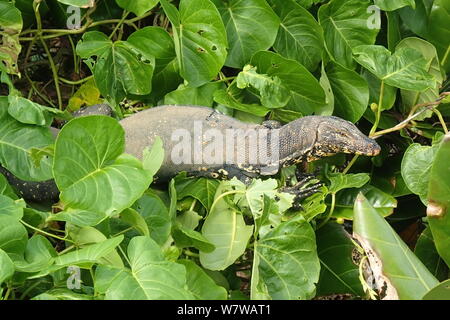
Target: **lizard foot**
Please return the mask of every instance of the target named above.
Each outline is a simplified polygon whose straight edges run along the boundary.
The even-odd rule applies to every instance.
[[[307,198],[316,193],[320,192],[320,188],[324,185],[320,182],[313,183],[309,183],[316,178],[313,174],[307,174],[296,171],[296,176],[298,181],[295,185],[291,186],[287,186],[280,189],[281,192],[289,193],[295,195],[293,204],[293,208],[297,210],[302,210],[301,201]]]

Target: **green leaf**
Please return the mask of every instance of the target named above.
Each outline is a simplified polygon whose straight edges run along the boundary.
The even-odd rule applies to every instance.
[[[151,27],[145,27],[134,32],[127,38],[127,42],[133,43],[133,45],[141,50],[155,56],[155,68],[152,81],[152,90],[151,95],[156,101],[163,97],[166,94],[176,89],[183,79],[180,77],[178,63],[173,39],[167,31],[163,28],[150,26]]]
[[[438,56],[435,47],[430,43],[419,38],[412,38],[414,37],[404,39],[398,43],[396,50],[403,48],[412,48],[418,51],[420,51],[427,63],[426,66],[426,71],[435,78],[436,82],[435,86],[428,89],[422,92],[418,92],[405,90],[401,90],[403,110],[408,111],[415,105],[437,100],[439,96],[439,89],[443,81],[443,75],[442,75]],[[429,110],[428,117],[433,113]],[[416,118],[417,120],[421,120],[421,118]]]
[[[414,10],[415,6],[415,1],[413,0],[398,0],[394,1],[390,0],[374,0],[375,5],[377,5],[381,10],[386,11],[393,11],[403,7],[408,6],[412,7]]]
[[[353,188],[339,192],[336,196],[336,206],[333,215],[336,218],[341,218],[349,220],[353,220],[353,206],[358,194],[361,193],[366,197],[371,205],[380,215],[385,216],[392,214],[397,205],[397,201],[394,197],[371,185],[366,185],[361,188]]]
[[[134,45],[134,41],[117,41],[113,43],[103,34],[99,32],[94,31],[84,34],[82,38],[77,45],[77,53],[83,58],[89,60],[93,56],[97,56],[97,62],[93,65],[88,65],[93,71],[95,81],[98,88],[104,97],[108,99],[112,99],[118,103],[128,94],[139,95],[149,94],[152,89],[152,78],[155,67],[155,59],[151,52],[147,52],[147,46]]]
[[[330,180],[330,185],[328,189],[330,193],[336,193],[342,189],[355,188],[359,188],[366,184],[370,180],[370,176],[366,173],[350,174],[345,174],[338,172],[334,173],[328,173],[327,176],[328,180]]]
[[[23,25],[21,12],[14,6],[14,3],[4,1],[0,1],[0,42],[3,46],[0,46],[0,71],[3,70],[10,74],[19,74],[18,61],[18,57],[21,50],[21,46],[19,40],[19,35],[22,30]]]
[[[188,177],[184,174],[185,175],[178,175],[175,179],[175,187],[177,191],[177,199],[181,200],[186,197],[192,197],[200,201],[203,206],[209,210],[211,208],[217,188],[219,185],[219,181],[214,179],[210,179],[201,177],[200,178],[192,177]]]
[[[334,94],[334,99],[335,103],[334,108],[334,114],[349,121],[354,122],[358,121],[362,116],[367,108],[369,97],[369,91],[366,80],[353,71],[334,63],[329,63],[327,69],[326,69],[331,88]]]
[[[25,250],[28,237],[27,229],[22,225],[16,217],[0,214],[0,249],[11,255],[11,254],[15,254],[21,256]]]
[[[167,0],[162,0],[161,4],[172,25],[174,34],[175,48],[180,68],[180,74],[191,86],[196,87],[206,83],[215,77],[223,66],[227,55],[227,38],[226,31],[219,13],[217,9],[210,0],[180,0],[179,13],[173,5],[168,3]]]
[[[377,26],[370,26],[371,14],[367,9],[372,3],[367,0],[333,0],[328,3],[321,6],[318,13],[319,22],[323,29],[326,47],[327,50],[332,59],[346,68],[354,69],[355,65],[352,55],[352,50],[359,45],[369,45],[374,43],[378,32]]]
[[[421,53],[415,49],[404,47],[400,48],[393,54],[383,46],[374,45],[368,46],[358,46],[353,51],[356,61],[375,75],[386,84],[406,90],[422,91],[435,86],[435,79],[428,72],[427,62]]]
[[[148,147],[143,150],[143,167],[152,178],[153,180],[154,175],[158,172],[164,160],[164,152],[163,143],[160,137],[156,136],[154,140],[153,145],[149,151]]]
[[[269,2],[276,13],[280,17],[281,22],[275,42],[273,46],[276,51],[287,58],[296,60],[304,66],[310,71],[316,70],[318,65],[321,61],[324,48],[324,44],[323,31],[321,27],[311,14],[305,9],[292,0],[269,0]]]
[[[350,236],[341,225],[331,222],[316,231],[318,255],[321,265],[321,269],[320,278],[317,287],[317,296],[336,294],[352,294],[358,296],[364,296],[364,292],[359,279],[359,271],[358,264],[353,261],[353,255],[355,248]]]
[[[133,206],[140,214],[144,219],[149,229],[151,238],[156,241],[159,245],[163,245],[167,240],[170,235],[171,229],[172,224],[170,215],[168,210],[166,206],[157,194],[150,190],[149,190],[140,198],[136,202]]]
[[[122,220],[123,221],[131,226],[138,231],[141,235],[148,236],[150,235],[150,233],[147,225],[145,220],[143,218],[136,210],[129,208],[128,208],[121,212],[120,216]]]
[[[121,300],[125,299],[136,300],[168,300],[176,299],[180,300],[193,299],[192,295],[186,288],[186,270],[184,266],[173,262],[165,261],[158,244],[148,237],[138,236],[131,239],[127,250],[129,259],[131,264],[131,270],[111,268],[105,268],[101,266],[96,270],[95,281],[97,288],[97,280],[101,279],[102,289],[105,293],[105,300]]]
[[[152,89],[152,77],[155,66],[155,58],[150,54],[140,50],[128,42],[122,41],[117,41],[104,53],[99,57],[94,69],[94,77],[98,88],[104,97],[115,99],[119,103],[123,94],[145,95],[150,93]]]
[[[103,99],[100,99],[100,92],[96,86],[94,80],[92,79],[83,84],[72,96],[69,100],[66,110],[71,112],[79,110],[82,106],[90,106],[101,103]]]
[[[98,31],[91,31],[83,34],[81,40],[77,43],[76,50],[77,53],[81,58],[86,59],[95,56],[99,57],[105,53],[110,49],[112,45],[112,41],[103,33]]]
[[[222,287],[217,285],[206,273],[203,269],[196,264],[190,260],[180,260],[176,263],[182,264],[186,268],[187,284],[189,290],[192,294],[197,300],[226,300],[228,294],[226,290]]]
[[[201,106],[212,107],[214,102],[213,100],[214,92],[220,89],[224,84],[216,82],[210,82],[212,83],[207,83],[199,87],[190,87],[183,84],[179,86],[176,90],[169,93],[165,95],[164,100],[164,104],[173,105],[194,105]]]
[[[35,167],[31,155],[30,148],[38,148],[45,147],[53,143],[53,137],[49,129],[45,127],[39,127],[20,123],[8,114],[8,97],[0,97],[0,164],[10,171],[18,178],[27,181],[44,181],[52,178],[51,165],[52,159],[47,158],[42,161],[40,167]]]
[[[172,235],[178,247],[194,247],[198,249],[203,252],[208,253],[212,252],[215,248],[215,245],[209,241],[200,233],[194,230],[187,228],[180,224],[176,224],[174,231],[173,230]]]
[[[230,67],[237,68],[241,68],[248,63],[253,54],[261,50],[267,50],[273,45],[277,34],[277,30],[280,23],[280,19],[272,10],[265,0],[233,0],[227,1],[217,0],[213,0],[221,15],[225,25],[229,44],[229,54],[225,64]]]
[[[29,273],[38,272],[45,269],[49,267],[54,263],[54,259],[57,255],[57,253],[48,239],[40,235],[35,235],[28,240],[24,254],[24,259],[14,260],[15,267],[17,271],[22,272],[27,272]]]
[[[0,250],[0,285],[7,280],[12,277],[15,271],[14,265],[12,261],[6,252],[1,249]]]
[[[148,187],[151,182],[152,177],[142,166],[141,162],[130,155],[122,154],[124,150],[124,131],[117,121],[105,116],[88,116],[74,119],[64,126],[58,136],[55,147],[55,157],[53,169],[56,183],[61,191],[60,199],[65,208],[103,213],[110,216],[116,214],[129,207],[137,200]]]
[[[216,192],[215,201],[202,227],[202,235],[215,246],[215,250],[209,253],[200,251],[200,261],[203,267],[212,270],[223,270],[235,262],[235,260],[243,254],[253,231],[253,225],[246,225],[242,214],[236,210],[235,206],[230,206],[222,194],[230,186],[228,182],[222,182]]]
[[[425,300],[450,300],[450,279],[443,282],[442,282],[435,287],[433,288],[424,295],[422,299]]]
[[[428,191],[429,179],[432,165],[438,148],[438,143],[433,146],[423,146],[417,143],[415,143],[410,145],[404,154],[401,165],[401,174],[409,190],[415,194],[419,195],[422,201],[426,204],[426,200]]]
[[[7,196],[3,195],[0,194],[0,214],[5,215],[7,215],[15,218],[19,221],[23,216],[23,210],[25,206],[25,203],[23,203],[17,202]]]
[[[91,0],[58,0],[58,2],[71,6],[81,7],[83,8],[92,7],[93,5],[93,1]]]
[[[258,104],[250,104],[241,102],[242,96],[243,91],[237,88],[236,82],[234,82],[226,89],[217,90],[214,94],[214,101],[226,107],[249,113],[253,115],[262,117],[266,115],[269,111],[269,109]]]
[[[246,65],[236,78],[236,84],[239,89],[244,89],[248,87],[254,87],[259,93],[262,105],[268,108],[282,108],[291,100],[290,93],[282,84],[280,79],[276,76],[272,77],[262,74],[257,73],[257,68],[253,67],[250,65]]]
[[[81,265],[93,263],[100,263],[104,257],[111,253],[123,240],[123,235],[115,237],[100,242],[85,246],[84,248],[69,252],[59,256],[55,258],[55,268],[60,268],[73,265]]]
[[[420,235],[415,246],[414,251],[415,254],[436,278],[441,281],[447,279],[449,269],[443,260],[439,255],[436,248],[435,242],[432,234],[429,225]]]
[[[32,298],[31,300],[94,300],[94,297],[91,296],[86,294],[82,294],[74,292],[69,289],[59,288],[57,289],[53,289],[46,292],[40,294]]]
[[[354,235],[367,253],[369,260],[378,288],[387,287],[386,292],[387,299],[420,299],[432,288],[439,283],[428,270],[414,254],[385,220],[370,204],[364,196],[360,194],[355,202],[353,227]]]
[[[272,299],[287,299],[291,300],[302,299],[311,299],[315,294],[315,284],[319,280],[320,266],[319,259],[317,253],[314,231],[301,215],[286,222],[282,223],[259,239],[255,246],[255,256],[257,255],[259,259],[258,269],[260,280],[266,285],[268,293]]]
[[[440,143],[430,170],[429,176],[428,191],[427,197],[428,201],[427,212],[428,221],[438,253],[444,260],[449,267],[450,265],[450,216],[449,212],[450,204],[450,170],[448,158],[450,155],[450,134],[446,134],[441,143]]]
[[[374,75],[365,69],[363,69],[361,74],[368,84],[369,92],[369,105],[373,103],[379,104],[380,100],[381,81]],[[394,105],[397,95],[397,88],[384,84],[383,92],[382,105],[381,107],[382,111],[391,109]]]
[[[66,119],[66,120],[70,120],[71,116],[68,112],[64,112],[57,109],[53,108],[46,107],[19,96],[11,95],[8,98],[9,105],[8,109],[8,113],[18,121],[25,124],[32,124],[40,126],[50,126],[55,116]]]
[[[299,112],[304,115],[308,115],[314,113],[316,109],[325,105],[325,93],[317,79],[304,67],[296,61],[287,59],[276,53],[265,51],[260,51],[253,56],[251,60],[251,65],[256,66],[260,73],[266,74],[272,77],[277,76],[281,81],[282,86],[289,91],[292,97],[287,106],[287,109]]]
[[[320,84],[322,87],[324,91],[326,96],[325,105],[317,109],[318,110],[314,113],[317,115],[329,116],[333,114],[335,104],[335,100],[333,90],[332,92],[331,84],[325,70],[324,64],[322,62],[321,71]]]
[[[3,174],[0,174],[0,195],[4,195],[14,200],[17,200],[18,198],[14,191]]]
[[[73,241],[76,246],[80,248],[84,248],[90,245],[103,242],[108,238],[101,232],[95,228],[91,227],[79,227],[70,225],[66,228],[67,232]],[[124,266],[121,258],[117,251],[114,250],[99,259],[99,263],[106,265],[109,265],[119,267],[119,268]],[[124,211],[131,210],[127,209]]]
[[[450,48],[450,32],[448,26],[448,22],[450,19],[450,3],[445,0],[435,0],[432,5],[429,17],[426,21],[428,29],[427,32],[426,39],[436,46],[442,66],[447,73],[450,71],[450,60],[449,56]]]
[[[160,0],[116,0],[117,4],[122,8],[128,11],[130,11],[134,13],[138,17],[143,15],[154,7],[156,6],[159,1]]]

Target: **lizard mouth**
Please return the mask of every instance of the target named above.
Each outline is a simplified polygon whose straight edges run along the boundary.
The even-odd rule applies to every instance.
[[[381,152],[381,148],[378,144],[378,143],[371,139],[368,139],[367,143],[365,144],[363,149],[355,154],[370,156],[376,156]]]

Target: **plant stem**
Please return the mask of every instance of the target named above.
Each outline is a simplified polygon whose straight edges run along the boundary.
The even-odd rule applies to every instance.
[[[184,249],[183,252],[186,256],[197,258],[199,257],[199,254],[193,252],[188,249]]]
[[[73,85],[77,85],[82,84],[92,79],[93,77],[93,75],[86,77],[82,79],[75,81],[73,81],[60,77],[59,78],[60,81],[66,84]]]
[[[121,20],[119,21],[108,38],[111,39],[115,34],[119,28],[120,27],[121,27],[129,13],[129,12],[125,10],[123,13]]]
[[[380,92],[379,100],[377,108],[376,116],[375,121],[369,135],[371,135],[376,132],[377,129],[380,121],[383,103],[384,91],[385,84],[384,86],[384,81],[381,81]]]
[[[213,204],[212,204],[209,212],[212,212],[215,207],[217,204],[219,200],[220,200],[226,196],[233,194],[243,193],[247,192],[244,190],[232,190],[234,191],[229,191],[222,194],[214,200]]]
[[[71,243],[75,243],[72,240],[65,238],[60,237],[56,235],[49,233],[43,230],[37,228],[29,224],[22,220],[20,220],[21,223],[27,227],[33,230],[43,234],[57,239],[62,241],[66,241]]]
[[[442,115],[440,111],[435,108],[434,107],[433,111],[437,116],[443,129],[445,134],[449,133],[448,132],[448,129]]]
[[[329,212],[326,217],[319,225],[317,228],[318,229],[319,229],[325,225],[329,221],[333,214],[335,208],[336,200],[336,193],[332,192],[334,193],[331,193],[331,204]]]

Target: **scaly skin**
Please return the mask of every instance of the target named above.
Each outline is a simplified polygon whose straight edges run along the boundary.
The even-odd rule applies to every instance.
[[[277,174],[279,168],[304,161],[310,161],[339,153],[345,153],[371,156],[378,155],[380,148],[377,143],[363,134],[351,123],[336,117],[314,116],[307,116],[282,126],[278,126],[272,122],[265,125],[249,124],[219,113],[210,108],[191,106],[159,106],[140,112],[120,121],[125,133],[125,152],[133,155],[138,158],[142,158],[144,148],[152,146],[156,135],[162,139],[165,152],[164,162],[156,177],[158,181],[167,181],[179,172],[184,171],[191,175],[219,178],[228,178],[237,177],[244,181],[260,176]],[[6,175],[9,181],[27,199],[38,201],[57,198],[57,190],[54,182],[32,183],[21,181],[11,175]],[[199,157],[199,150],[206,151],[208,146],[218,134],[225,138],[232,131],[231,140],[224,141],[222,145],[223,157],[216,163],[207,163]],[[179,153],[175,152],[181,146],[180,139],[185,139],[183,146],[192,146],[186,153],[191,163],[174,163],[172,156]],[[270,152],[274,146],[278,148],[277,161],[255,162],[251,160],[254,154]],[[256,139],[246,133],[253,131],[267,134],[267,140],[256,145],[248,143]],[[95,113],[105,113],[105,109],[97,107]],[[91,114],[92,109],[88,108],[82,115]],[[237,143],[237,138],[243,138],[242,143]],[[208,137],[204,134],[209,132],[214,134]],[[201,126],[203,134],[198,134]],[[229,141],[235,141],[230,147]],[[225,157],[230,154],[235,157]],[[243,155],[240,159],[236,155]],[[177,132],[181,134],[173,136]]]

